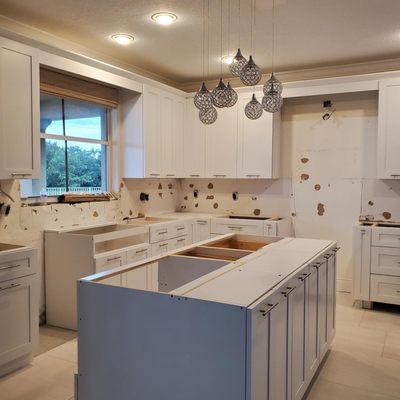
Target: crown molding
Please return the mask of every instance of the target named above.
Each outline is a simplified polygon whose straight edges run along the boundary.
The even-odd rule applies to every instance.
[[[277,71],[275,74],[281,82],[294,82],[328,78],[370,74],[382,72],[399,71],[400,69],[400,58],[394,58],[382,60],[332,66],[311,68],[282,71]],[[198,90],[201,84],[201,80],[200,81],[192,82],[178,84],[178,88],[186,92],[194,92]],[[234,88],[247,87],[241,82],[240,78],[226,75],[223,78],[231,83]],[[207,80],[206,83],[209,89],[217,85],[220,78],[217,79]],[[265,82],[269,78],[270,72],[268,72],[263,74],[261,82]]]

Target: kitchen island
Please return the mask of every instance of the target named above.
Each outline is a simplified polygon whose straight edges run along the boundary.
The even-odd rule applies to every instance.
[[[78,281],[78,373],[76,377],[77,399],[93,400],[114,399],[234,400],[294,400],[301,399],[328,350],[335,332],[335,310],[336,242],[323,240],[228,234],[139,262],[87,277]],[[158,289],[150,291],[110,285],[110,278],[137,269],[145,268],[150,263],[158,263]]]

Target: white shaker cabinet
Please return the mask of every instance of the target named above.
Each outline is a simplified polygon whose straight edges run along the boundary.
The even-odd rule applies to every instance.
[[[194,106],[193,99],[190,98],[186,100],[186,111],[185,128],[183,140],[183,176],[190,178],[205,177],[205,128],[199,119],[199,110]]]
[[[39,178],[40,172],[39,114],[39,66],[35,50],[27,46],[0,37],[0,179],[29,178]]]
[[[273,113],[263,112],[262,116],[256,120],[252,120],[246,117],[244,111],[246,105],[252,98],[252,93],[248,93],[239,95],[238,106],[238,138],[237,173],[237,178],[248,178],[252,179],[261,178],[267,179],[279,177],[280,141],[279,127],[280,119],[280,113]],[[260,102],[262,97],[262,92],[256,94]]]
[[[195,219],[193,222],[193,243],[194,243],[205,240],[210,239],[211,235],[211,222],[210,218],[203,218],[199,219]]]
[[[400,78],[379,80],[379,104],[378,127],[378,155],[377,159],[378,163],[378,178],[385,179],[399,179],[400,177],[400,124],[399,114],[400,94]]]
[[[237,126],[238,110],[237,105],[230,108],[218,109],[218,118],[213,124],[205,126],[206,146],[206,177],[221,178],[236,178],[237,150]]]

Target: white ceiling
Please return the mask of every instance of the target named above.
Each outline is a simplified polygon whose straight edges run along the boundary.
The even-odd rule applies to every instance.
[[[0,14],[75,43],[124,63],[149,71],[180,84],[198,81],[202,79],[202,0],[65,0],[61,1],[47,0],[0,0]],[[395,58],[400,57],[400,0],[276,0],[277,34],[276,70],[281,71],[320,67]],[[272,0],[255,0],[256,6],[254,33],[255,41],[255,61],[267,72],[271,67],[271,10]],[[222,0],[224,12],[223,29],[223,54],[228,52],[228,36],[232,53],[238,46],[238,0]],[[210,13],[212,28],[210,32],[211,50],[209,77],[214,78],[219,75],[220,33],[220,0],[210,0]],[[251,26],[250,17],[251,0],[241,0],[241,47],[245,56],[249,55]],[[178,15],[178,22],[168,27],[158,25],[150,20],[150,16],[157,11],[169,11]],[[109,35],[122,32],[133,34],[136,40],[132,45],[123,47],[110,40]],[[228,35],[228,13],[230,3],[231,19],[230,35]],[[224,65],[225,74],[229,73]]]

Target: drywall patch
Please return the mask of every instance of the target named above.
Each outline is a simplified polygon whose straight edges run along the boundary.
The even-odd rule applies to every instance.
[[[194,187],[194,184],[189,184],[189,187],[192,188]]]
[[[315,184],[314,187],[315,190],[318,191],[321,189],[321,185],[319,184]]]
[[[158,193],[158,194],[161,199],[163,197],[163,193],[161,192]]]
[[[130,208],[129,212],[129,216],[132,216],[133,214],[133,212]]]
[[[309,174],[307,174],[303,173],[302,175],[301,173],[301,180],[304,181],[308,180],[309,178]]]
[[[188,196],[184,196],[184,200],[188,200]]]
[[[373,206],[374,204],[374,202],[370,200],[369,202],[368,200],[368,205]]]
[[[213,183],[210,182],[208,185],[208,189],[213,189],[214,185],[213,187]]]
[[[214,209],[217,209],[219,205],[217,204],[219,203],[214,203],[213,206]]]
[[[99,215],[97,211],[94,211],[93,213],[93,217],[97,218]]]
[[[214,195],[207,195],[206,199],[209,200],[210,200],[214,199]]]
[[[172,183],[169,183],[168,186],[169,189],[171,190],[173,187]]]
[[[254,209],[253,213],[255,213],[253,214],[257,216],[260,215],[260,209]]]
[[[162,190],[162,185],[160,182],[158,185],[158,190]]]
[[[384,219],[388,220],[391,219],[391,213],[386,211],[387,212],[383,212],[382,215],[384,218]]]
[[[194,206],[197,208],[199,206],[198,202],[197,204],[196,202]]]
[[[317,208],[317,212],[319,216],[323,216],[325,211],[325,207],[324,204],[320,203],[318,203]]]
[[[304,165],[305,164],[310,160],[308,158],[304,157],[302,159],[301,157],[301,161]]]

